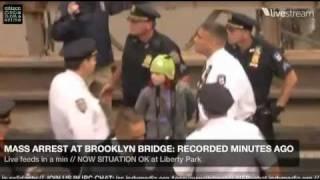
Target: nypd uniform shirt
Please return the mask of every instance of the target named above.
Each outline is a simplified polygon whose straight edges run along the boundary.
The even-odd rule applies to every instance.
[[[229,116],[237,120],[244,120],[250,117],[255,113],[256,107],[253,91],[251,85],[247,76],[244,70],[238,60],[237,60],[223,48],[221,48],[215,52],[211,56],[206,63],[206,68],[203,73],[201,78],[202,83],[218,83],[225,86],[230,92],[234,100],[234,103],[228,112]],[[199,104],[200,121],[208,120],[204,112],[201,104]]]
[[[77,140],[105,140],[109,134],[109,128],[107,124],[107,120],[101,107],[98,100],[90,93],[86,84],[82,77],[70,70],[66,70],[66,71],[55,76],[51,84],[49,95],[49,99],[50,117],[52,126],[56,139]]]
[[[245,70],[250,80],[254,92],[257,105],[261,105],[266,102],[269,94],[270,88],[272,82],[273,74],[280,78],[284,79],[288,73],[292,70],[292,67],[281,53],[279,49],[275,48],[260,37],[253,37],[253,42],[250,48],[242,54],[238,46],[233,46],[229,44],[226,44],[226,50],[236,57],[240,62]]]
[[[223,154],[219,153],[220,155],[215,156],[214,154],[209,157],[202,157],[201,163],[198,163],[196,168],[192,162],[180,164],[175,164],[174,169],[175,173],[179,176],[192,176],[193,172],[195,172],[196,176],[199,177],[211,176],[220,178],[225,177],[259,177],[259,167],[256,166],[257,161],[263,170],[267,170],[277,162],[276,154],[270,153],[256,153],[249,156],[245,159],[246,166],[237,167],[235,166],[221,166],[221,163],[217,162],[215,165],[215,161],[223,161],[227,165],[229,160],[234,160],[227,157],[229,156],[223,156]],[[191,134],[187,138],[187,143],[188,145],[188,140],[257,140],[259,145],[268,145],[265,141],[263,136],[259,130],[254,124],[244,121],[236,121],[229,117],[225,116],[217,118],[210,119],[200,128],[196,130]],[[184,158],[187,154],[181,153],[183,154],[179,154],[180,157]],[[199,156],[204,156],[200,152]],[[190,145],[192,141],[190,141]]]
[[[185,63],[182,59],[180,51],[178,46],[168,37],[161,33],[154,31],[152,38],[146,43],[141,41],[135,36],[129,35],[126,40],[124,51],[122,59],[122,80],[123,92],[124,98],[132,97],[132,106],[134,106],[140,92],[148,83],[150,79],[150,73],[149,69],[151,62],[153,58],[160,54],[167,54],[171,55],[176,62],[175,63],[177,66],[177,71],[178,76],[186,74],[187,70]]]

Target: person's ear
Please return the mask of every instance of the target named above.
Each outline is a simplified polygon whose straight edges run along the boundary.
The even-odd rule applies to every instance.
[[[216,46],[216,45],[218,42],[217,43],[218,39],[216,37],[210,34],[209,33],[208,38],[206,38],[207,43],[211,45],[209,46]]]
[[[149,20],[147,28],[148,30],[152,30],[153,28],[153,23],[154,22],[150,21]]]

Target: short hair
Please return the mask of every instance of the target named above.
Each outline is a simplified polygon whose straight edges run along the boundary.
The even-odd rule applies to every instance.
[[[227,39],[227,33],[226,29],[223,25],[213,22],[215,21],[208,20],[204,22],[201,26],[201,28],[202,28],[207,31],[213,36],[217,37],[223,41],[225,42]]]
[[[65,67],[66,69],[77,70],[79,69],[81,64],[82,64],[83,61],[79,60],[65,60]]]
[[[120,107],[119,112],[118,112],[114,128],[116,129],[120,127],[124,127],[125,126],[133,123],[134,124],[143,121],[144,123],[144,120],[142,116],[137,113],[134,109],[127,107]]]

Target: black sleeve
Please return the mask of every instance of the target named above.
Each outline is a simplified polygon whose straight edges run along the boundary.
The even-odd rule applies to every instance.
[[[67,41],[71,39],[73,39],[78,35],[79,31],[78,29],[81,29],[79,22],[74,18],[69,15],[68,16],[67,9],[68,2],[62,2],[59,7],[60,15],[60,16],[54,23],[51,30],[51,35],[55,41]]]
[[[270,60],[272,70],[274,74],[278,77],[282,79],[284,79],[289,72],[293,69],[291,65],[283,55],[279,49],[275,48],[271,48],[270,51],[270,56],[271,62]]]
[[[166,46],[166,50],[169,55],[173,58],[177,67],[176,68],[178,76],[179,77],[181,77],[185,75],[189,74],[189,69],[186,64],[182,56],[181,51],[177,45],[175,43],[171,42],[167,42],[165,46]]]

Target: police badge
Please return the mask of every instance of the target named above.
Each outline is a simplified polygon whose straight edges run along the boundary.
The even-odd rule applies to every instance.
[[[74,102],[76,102],[76,105],[80,112],[85,113],[87,109],[87,106],[85,101],[84,98],[79,98],[81,99],[78,99]]]
[[[257,68],[258,66],[261,54],[261,47],[259,46],[257,46],[254,51],[254,54],[252,56],[251,61],[249,65],[249,66]]]

